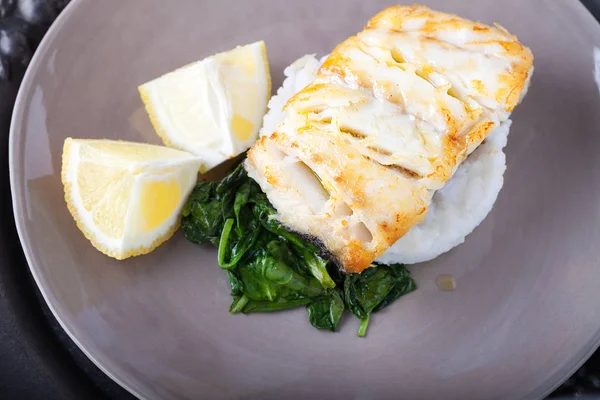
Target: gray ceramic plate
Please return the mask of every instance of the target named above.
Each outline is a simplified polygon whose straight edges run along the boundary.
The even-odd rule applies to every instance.
[[[512,399],[541,397],[567,377],[597,347],[600,335],[600,94],[595,79],[595,54],[600,51],[600,27],[576,0],[426,1],[428,5],[487,22],[498,21],[519,36],[536,55],[536,71],[528,97],[516,112],[507,150],[508,166],[504,188],[492,213],[463,245],[432,262],[412,268],[420,289],[375,317],[365,340],[356,337],[357,321],[347,317],[337,335],[315,330],[307,323],[304,310],[267,315],[232,316],[227,312],[230,301],[227,284],[212,248],[190,245],[179,235],[149,255],[118,263],[97,252],[77,229],[64,204],[60,173],[61,147],[66,136],[120,138],[158,143],[140,102],[136,87],[155,76],[210,54],[264,38],[276,87],[281,83],[283,66],[305,53],[325,54],[338,42],[361,29],[367,19],[391,1],[333,0],[238,0],[201,1],[195,0],[74,0],[46,36],[27,73],[18,98],[11,133],[11,175],[16,221],[30,268],[48,304],[69,335],[100,368],[134,394],[147,399],[244,398],[305,398]],[[458,286],[454,293],[437,290],[433,277],[440,272],[455,275]]]

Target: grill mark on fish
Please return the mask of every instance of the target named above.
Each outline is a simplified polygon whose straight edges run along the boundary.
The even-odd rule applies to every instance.
[[[339,127],[339,131],[342,133],[346,134],[358,139],[364,139],[368,137],[368,135],[363,134],[363,133],[353,129],[345,127]]]
[[[386,150],[382,149],[372,146],[367,146],[367,149],[371,150],[373,152],[386,156],[391,157],[392,155],[392,153]]]
[[[363,156],[370,161],[379,165],[383,167],[400,173],[404,176],[411,179],[421,179],[424,177],[417,172],[402,166],[395,164],[384,164],[373,158],[368,156]]]
[[[317,119],[316,121],[323,124],[331,124],[332,120],[332,118],[330,117],[322,119]]]
[[[415,171],[405,167],[395,164],[386,164],[382,163],[371,156],[363,153],[363,151],[360,151],[364,146],[360,146],[357,148],[361,154],[361,155],[370,161],[382,166],[385,168],[394,170],[398,172],[407,177],[414,179],[422,179],[423,175]],[[368,137],[368,136],[356,130],[344,127],[339,127],[340,132],[347,134],[357,139],[364,139]],[[372,146],[366,146],[365,148],[370,151],[387,157],[392,157],[393,153],[389,152],[389,151]]]

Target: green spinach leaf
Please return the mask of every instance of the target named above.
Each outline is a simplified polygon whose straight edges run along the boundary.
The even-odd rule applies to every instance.
[[[391,270],[395,282],[392,288],[379,304],[373,309],[373,312],[377,312],[391,304],[400,297],[417,289],[416,284],[409,271],[401,264],[393,264],[385,266]],[[380,265],[376,268],[380,268],[383,265]]]
[[[333,332],[337,330],[338,325],[340,321],[345,308],[341,289],[337,289],[330,291],[329,295],[318,298],[311,303],[307,305],[307,310],[309,321],[314,328],[327,329]]]
[[[286,259],[281,254],[287,254],[289,250],[285,248],[285,244],[277,240],[273,240],[249,262],[239,266],[237,270],[244,289],[244,293],[250,300],[263,300],[274,301],[280,298],[288,300],[306,297],[317,297],[323,293],[323,289],[315,278],[308,279],[295,271],[286,263]]]
[[[305,305],[313,301],[311,298],[301,298],[292,300],[280,299],[273,301],[261,301],[249,300],[242,309],[238,311],[245,314],[259,312],[271,312],[280,311],[288,309],[294,308]]]
[[[391,266],[383,265],[375,265],[359,274],[347,274],[344,281],[344,295],[346,306],[355,316],[361,320],[361,326],[359,330],[359,336],[365,335],[371,313],[376,312],[387,306],[400,297],[416,289],[416,285],[409,272],[403,265],[396,264]]]
[[[221,202],[216,198],[215,193],[216,184],[212,182],[199,182],[194,189],[182,212],[182,228],[185,238],[191,242],[198,244],[202,244],[208,242],[216,245],[219,241],[224,223]]]
[[[253,247],[259,236],[260,232],[255,221],[250,221],[246,227],[244,227],[244,231],[240,234],[233,230],[233,226],[235,222],[233,218],[229,218],[224,224],[223,229],[218,246],[218,262],[221,268],[225,269],[229,269],[235,266],[249,250]]]
[[[330,289],[335,288],[336,284],[331,277],[328,272],[327,267],[328,261],[322,258],[317,254],[305,248],[301,248],[301,254],[302,260],[305,265],[310,272],[320,283],[324,288]]]
[[[276,211],[255,181],[248,176],[241,164],[220,182],[198,182],[182,211],[182,229],[186,238],[193,243],[210,243],[218,247],[218,263],[227,273],[233,300],[229,311],[234,313],[272,312],[305,305],[310,323],[317,328],[335,331],[346,307],[361,320],[359,336],[365,336],[371,314],[384,308],[403,295],[415,290],[416,286],[408,271],[401,265],[381,265],[366,270],[361,274],[344,275],[334,264],[321,257],[317,247],[300,236],[284,228],[276,218]]]

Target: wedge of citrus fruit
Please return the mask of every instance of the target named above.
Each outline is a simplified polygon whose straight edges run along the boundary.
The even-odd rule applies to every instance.
[[[180,220],[180,211],[196,182],[201,159],[186,152],[160,146],[120,141],[75,139],[67,138],[64,144],[62,159],[62,178],[67,206],[79,228],[97,249],[109,256],[120,259],[148,253],[171,237],[178,227]]]
[[[264,42],[260,41],[217,54],[169,73],[140,86],[139,91],[154,128],[167,146],[187,151],[203,159],[201,170],[203,172],[247,150],[257,138],[271,93],[271,80]]]

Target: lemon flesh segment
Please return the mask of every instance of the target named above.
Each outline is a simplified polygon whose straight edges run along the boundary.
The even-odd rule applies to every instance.
[[[176,70],[144,84],[139,87],[140,94],[155,130],[167,146],[187,151],[201,158],[203,162],[201,168],[203,172],[245,151],[256,141],[271,93],[271,80],[264,41],[260,41],[214,55]]]
[[[160,226],[176,209],[182,197],[180,184],[174,179],[146,183],[142,189],[141,196],[144,200],[141,205],[142,220],[144,221],[143,228],[144,232],[148,232],[153,230]]]
[[[185,152],[165,147],[119,141],[74,139],[68,138],[65,142],[63,150],[62,177],[67,205],[79,228],[97,249],[110,256],[119,259],[147,253],[171,237],[178,227],[181,209],[197,180],[197,174],[202,161],[197,157]]]

